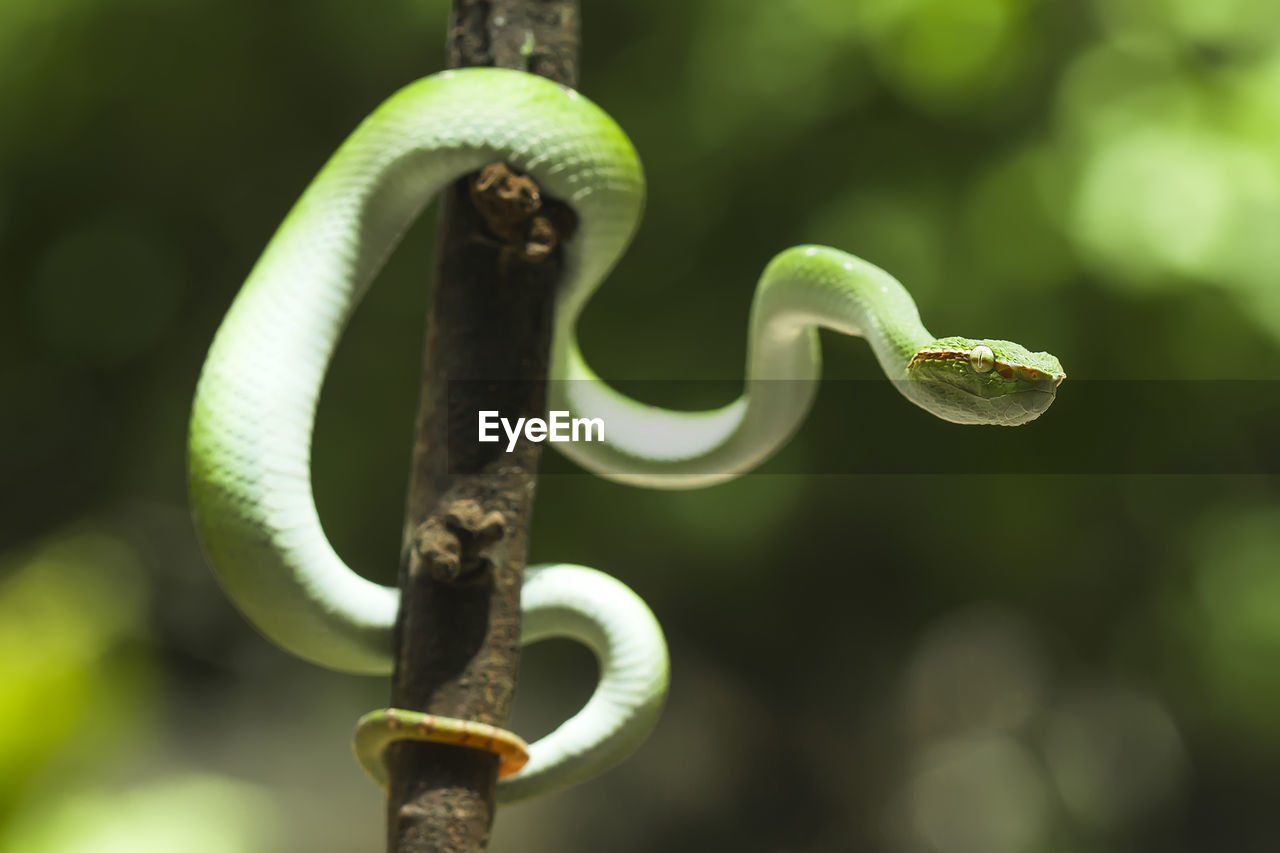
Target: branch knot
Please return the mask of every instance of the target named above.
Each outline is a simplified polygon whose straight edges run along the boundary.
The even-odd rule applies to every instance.
[[[503,514],[496,510],[487,512],[474,500],[457,501],[442,517],[431,517],[416,530],[414,542],[415,551],[433,580],[454,584],[470,584],[482,582],[491,576],[494,563],[491,552],[493,545],[502,539],[506,526]]]

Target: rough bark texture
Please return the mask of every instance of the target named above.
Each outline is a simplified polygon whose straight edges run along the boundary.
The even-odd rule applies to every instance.
[[[499,410],[507,418],[545,416],[545,389],[555,288],[561,256],[553,247],[572,230],[572,217],[556,206],[536,203],[537,189],[499,171],[459,181],[445,194],[439,220],[437,276],[430,315],[400,571],[402,602],[397,627],[397,658],[391,697],[392,706],[499,725],[507,723],[515,685],[520,619],[519,601],[540,445],[523,442],[507,454],[504,443],[476,443],[478,410]],[[388,850],[400,853],[439,853],[483,850],[489,842],[497,758],[479,750],[403,741],[389,748]],[[570,85],[576,83],[577,0],[454,0],[449,39],[450,66],[492,65],[525,69]]]

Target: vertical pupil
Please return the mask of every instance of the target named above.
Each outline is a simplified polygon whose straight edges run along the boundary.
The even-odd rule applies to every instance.
[[[984,345],[978,345],[973,348],[970,353],[970,363],[973,370],[979,373],[985,373],[991,371],[995,366],[994,352],[990,348]]]

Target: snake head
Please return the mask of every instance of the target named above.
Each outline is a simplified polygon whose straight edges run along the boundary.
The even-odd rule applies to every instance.
[[[1049,408],[1055,398],[1057,388],[1066,377],[1058,358],[1046,352],[1032,352],[1017,343],[999,340],[947,337],[926,345],[911,358],[906,369],[910,398],[942,419],[958,423],[1016,426],[1032,421]]]

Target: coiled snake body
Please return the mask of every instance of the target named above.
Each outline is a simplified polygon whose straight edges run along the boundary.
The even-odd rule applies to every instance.
[[[577,347],[573,330],[580,311],[624,251],[639,221],[645,190],[640,162],[627,137],[605,113],[576,92],[520,71],[468,68],[427,77],[397,92],[362,123],[307,188],[261,256],[216,335],[198,386],[190,430],[190,488],[199,531],[218,578],[233,601],[274,642],[308,660],[339,670],[364,673],[389,672],[398,591],[363,579],[344,564],[325,537],[315,508],[309,471],[312,423],[324,374],[348,316],[408,224],[448,181],[502,160],[575,209],[581,224],[565,248],[565,270],[557,305],[551,376],[552,407],[606,422],[606,441],[556,445],[582,465],[605,477],[648,487],[673,488],[711,484],[743,473],[786,441],[806,415],[819,377],[818,326],[866,338],[886,375],[909,400],[949,421],[1014,425],[1032,420],[1048,407],[1064,374],[1056,358],[1006,341],[932,337],[922,326],[913,300],[891,275],[839,250],[813,246],[786,249],[768,265],[757,288],[750,331],[746,392],[737,402],[710,412],[672,412],[620,396],[591,373]],[[504,800],[555,789],[599,772],[634,749],[655,722],[667,685],[667,655],[660,628],[643,602],[618,581],[586,567],[557,565],[532,568],[523,592],[524,642],[558,634],[586,641],[602,658],[601,684],[584,709],[532,748],[529,764],[498,787]],[[371,736],[361,750],[380,749],[386,738]]]

